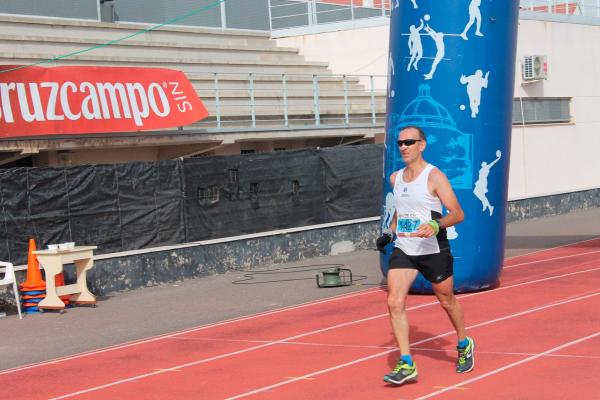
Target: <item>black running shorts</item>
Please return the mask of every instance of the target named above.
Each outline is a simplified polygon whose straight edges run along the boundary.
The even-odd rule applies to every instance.
[[[442,250],[438,253],[426,255],[420,255],[414,256],[408,255],[398,248],[394,247],[389,263],[389,269],[415,269],[422,273],[425,278],[430,282],[435,283],[439,283],[453,275],[453,257],[449,249]]]

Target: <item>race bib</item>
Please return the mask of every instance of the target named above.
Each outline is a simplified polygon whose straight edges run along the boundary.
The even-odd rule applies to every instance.
[[[418,218],[414,218],[408,217],[404,217],[398,218],[397,223],[397,232],[400,233],[411,233],[416,231],[420,225],[421,224],[419,219]]]

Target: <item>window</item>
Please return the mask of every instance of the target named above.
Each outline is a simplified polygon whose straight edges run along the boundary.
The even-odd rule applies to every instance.
[[[249,191],[251,196],[257,196],[259,191],[259,184],[257,183],[250,183],[250,186]]]
[[[275,147],[274,150],[276,152],[281,151],[285,151],[288,150],[284,147]]]
[[[238,183],[239,181],[239,170],[236,168],[232,169],[229,169],[228,172],[229,179],[229,183],[234,185]]]
[[[259,183],[250,183],[249,192],[249,198],[253,209],[258,209],[259,207],[259,199],[258,195],[259,191]]]
[[[518,125],[525,124],[560,123],[571,122],[570,107],[570,98],[539,98],[531,97],[529,98],[517,98],[513,99],[513,116],[512,123]]]
[[[200,205],[204,206],[213,204],[219,201],[219,185],[213,185],[209,187],[198,187],[198,201]]]
[[[299,180],[292,180],[292,203],[297,204],[300,202],[299,197],[300,184]]]
[[[242,149],[240,153],[241,154],[252,154],[256,153],[256,150],[254,149]]]

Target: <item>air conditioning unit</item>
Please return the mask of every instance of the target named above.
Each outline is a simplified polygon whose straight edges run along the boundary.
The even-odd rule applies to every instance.
[[[548,66],[547,61],[547,56],[543,55],[532,55],[528,56],[524,56],[522,62],[522,77],[523,81],[531,81],[538,80],[547,79]]]

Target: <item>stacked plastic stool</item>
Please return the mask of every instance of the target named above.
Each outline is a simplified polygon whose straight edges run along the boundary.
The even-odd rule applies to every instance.
[[[27,276],[26,281],[19,285],[19,289],[21,296],[23,312],[27,314],[40,313],[38,303],[46,297],[46,283],[42,278],[42,276],[36,256],[32,252],[36,250],[36,244],[34,239],[29,239],[28,261]]]

